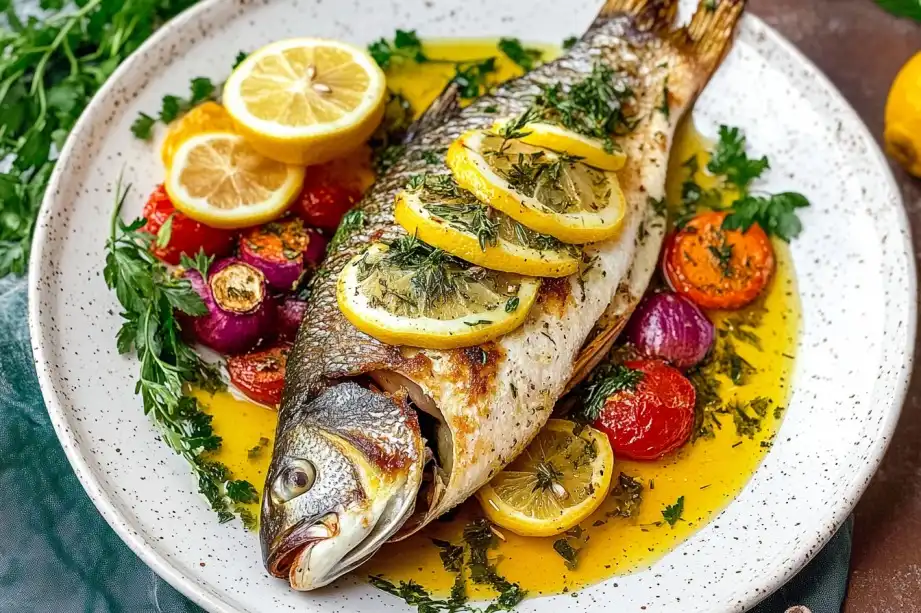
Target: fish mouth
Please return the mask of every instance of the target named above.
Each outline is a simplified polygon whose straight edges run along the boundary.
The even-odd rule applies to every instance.
[[[310,553],[317,543],[333,538],[339,534],[339,528],[338,513],[328,513],[318,518],[305,518],[286,531],[278,540],[266,564],[269,574],[279,578],[286,578],[298,564],[296,562],[309,562]]]

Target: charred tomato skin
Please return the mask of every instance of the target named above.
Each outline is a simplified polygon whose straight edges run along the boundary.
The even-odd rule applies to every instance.
[[[170,237],[165,247],[158,247],[155,241],[151,248],[152,253],[159,259],[169,264],[178,265],[182,254],[193,257],[202,249],[207,255],[218,256],[229,254],[234,248],[236,237],[234,232],[213,228],[192,219],[175,209],[162,184],[153,191],[144,207],[142,214],[146,222],[142,230],[156,236],[164,224],[172,217]]]
[[[681,372],[660,360],[638,360],[625,362],[624,366],[644,373],[634,390],[623,390],[609,396],[593,426],[607,434],[616,456],[634,460],[654,460],[679,448],[689,439],[693,425],[696,393],[692,384]]]
[[[231,382],[244,394],[250,399],[265,405],[276,406],[280,403],[283,389],[287,356],[291,348],[291,344],[283,343],[267,349],[229,357],[227,361],[227,367]]]

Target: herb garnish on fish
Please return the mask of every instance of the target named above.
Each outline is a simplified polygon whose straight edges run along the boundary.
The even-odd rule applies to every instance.
[[[602,408],[608,397],[620,391],[633,390],[643,377],[643,372],[618,364],[614,365],[606,364],[596,369],[587,383],[583,385],[581,390],[582,408],[573,416],[583,423],[593,423],[599,416]]]
[[[109,288],[114,289],[123,309],[124,322],[117,335],[117,349],[123,354],[135,349],[141,364],[140,376],[135,389],[141,395],[145,414],[149,415],[161,430],[164,441],[190,463],[198,480],[199,489],[217,513],[221,522],[230,521],[237,513],[248,527],[254,526],[254,518],[243,505],[259,500],[255,488],[247,481],[233,480],[229,469],[223,464],[206,458],[206,453],[216,451],[222,443],[211,427],[211,416],[203,411],[196,398],[185,395],[185,385],[194,385],[211,392],[224,387],[216,367],[206,363],[181,339],[181,328],[176,316],[177,311],[192,316],[207,314],[206,306],[187,280],[175,276],[149,252],[154,236],[140,230],[146,222],[142,218],[125,225],[119,215],[131,187],[116,186],[116,203],[108,241],[104,278]]]

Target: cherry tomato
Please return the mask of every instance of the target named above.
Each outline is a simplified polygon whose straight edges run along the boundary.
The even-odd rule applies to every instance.
[[[235,232],[213,228],[191,219],[175,209],[164,188],[161,184],[154,191],[149,198],[143,210],[143,217],[147,220],[142,230],[157,236],[162,226],[172,217],[168,243],[163,247],[158,247],[155,242],[152,246],[152,251],[155,256],[170,264],[179,265],[182,252],[191,258],[203,248],[207,255],[224,255],[231,252],[235,243]]]
[[[250,399],[269,406],[276,406],[280,403],[284,382],[287,357],[291,345],[285,343],[267,349],[227,358],[227,366],[231,382]]]
[[[639,360],[626,362],[624,366],[644,373],[634,389],[620,391],[608,397],[594,426],[608,435],[615,455],[634,460],[653,460],[677,449],[689,439],[693,424],[696,395],[693,384],[676,369],[659,360]]]
[[[358,201],[369,184],[370,169],[363,153],[356,152],[355,158],[339,159],[323,164],[312,166],[307,169],[301,193],[293,205],[293,210],[310,225],[331,232],[335,231],[345,213]]]

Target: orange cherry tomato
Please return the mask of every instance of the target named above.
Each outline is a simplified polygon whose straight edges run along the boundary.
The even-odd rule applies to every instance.
[[[659,360],[639,360],[626,362],[623,366],[642,372],[643,376],[632,390],[619,391],[607,398],[593,427],[606,433],[611,443],[615,456],[636,460],[654,460],[677,449],[689,439],[693,424],[696,393],[692,384],[680,371]]]
[[[671,236],[667,242],[663,257],[663,267],[666,279],[674,290],[704,308],[719,309],[737,309],[754,301],[769,283],[775,268],[774,252],[769,238],[760,226],[755,224],[745,231],[723,229],[722,224],[727,212],[707,212],[696,216],[686,225]]]

